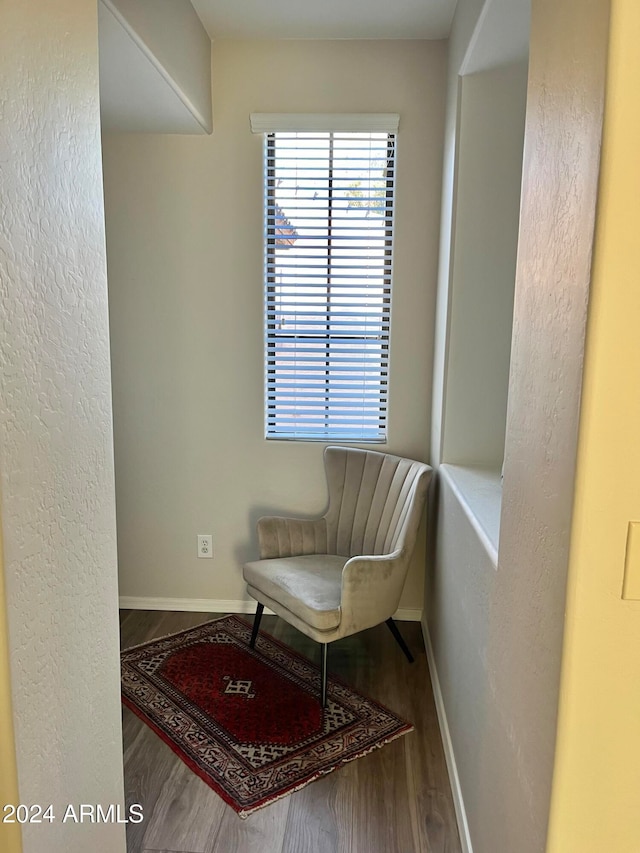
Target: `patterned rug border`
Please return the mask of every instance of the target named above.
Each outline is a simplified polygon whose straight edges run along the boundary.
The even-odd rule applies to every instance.
[[[408,722],[392,733],[358,752],[341,759],[331,766],[320,770],[286,790],[264,798],[248,808],[243,808],[236,803],[218,783],[186,755],[182,748],[162,731],[145,712],[122,693],[122,703],[149,727],[192,771],[233,809],[241,819],[245,819],[255,812],[284,798],[353,761],[363,757],[415,730],[414,725]],[[244,628],[251,629],[250,623],[234,614],[229,614],[216,617],[182,630],[166,634],[121,650],[121,654],[152,646],[162,641],[179,637],[201,629],[211,624],[225,620],[232,620]],[[319,672],[319,667],[303,655],[262,629],[259,636],[265,636],[276,646]],[[383,711],[397,718],[397,714],[381,703],[357,690],[336,675],[328,675],[328,682],[338,684],[350,691],[361,696]]]

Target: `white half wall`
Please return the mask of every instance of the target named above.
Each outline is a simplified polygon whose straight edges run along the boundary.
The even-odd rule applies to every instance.
[[[314,515],[325,510],[326,492],[321,443],[264,441],[263,348],[263,139],[250,133],[249,118],[251,112],[396,112],[400,113],[390,383],[389,444],[381,449],[424,460],[429,421],[442,152],[445,49],[444,42],[308,41],[220,41],[214,48],[213,77],[216,129],[212,137],[104,136],[105,193],[113,369],[117,496],[121,595],[129,597],[239,600],[246,597],[241,571],[244,562],[257,556],[256,519],[265,513]],[[420,610],[423,598],[425,535],[423,527],[400,607]],[[196,558],[197,533],[213,533],[213,560]]]
[[[100,153],[96,0],[39,0],[33,4],[7,3],[0,5],[0,90],[3,94],[1,154],[0,259],[0,446],[1,506],[12,691],[20,803],[52,805],[56,821],[23,824],[23,853],[118,853],[126,848],[123,824],[76,824],[62,820],[67,804],[123,804],[114,484],[105,245]]]

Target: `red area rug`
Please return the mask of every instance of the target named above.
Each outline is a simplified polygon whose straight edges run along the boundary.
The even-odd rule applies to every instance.
[[[249,648],[250,625],[235,616],[228,616],[121,652],[123,703],[147,723],[196,774],[243,817],[407,732],[414,728],[385,708],[330,676],[328,687],[328,707],[323,711],[319,702],[319,670],[314,664],[262,631],[254,651]]]

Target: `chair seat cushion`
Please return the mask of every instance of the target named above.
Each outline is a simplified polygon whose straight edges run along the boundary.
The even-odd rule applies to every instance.
[[[342,571],[348,557],[322,554],[260,560],[245,564],[243,574],[246,583],[275,601],[279,602],[303,621],[319,630],[331,630],[340,624],[341,614],[340,607]]]

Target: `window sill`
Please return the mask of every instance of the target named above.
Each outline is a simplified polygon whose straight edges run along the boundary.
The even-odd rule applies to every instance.
[[[448,464],[442,464],[439,470],[441,475],[448,483],[495,567],[497,567],[502,493],[501,475],[499,470],[479,467]]]

